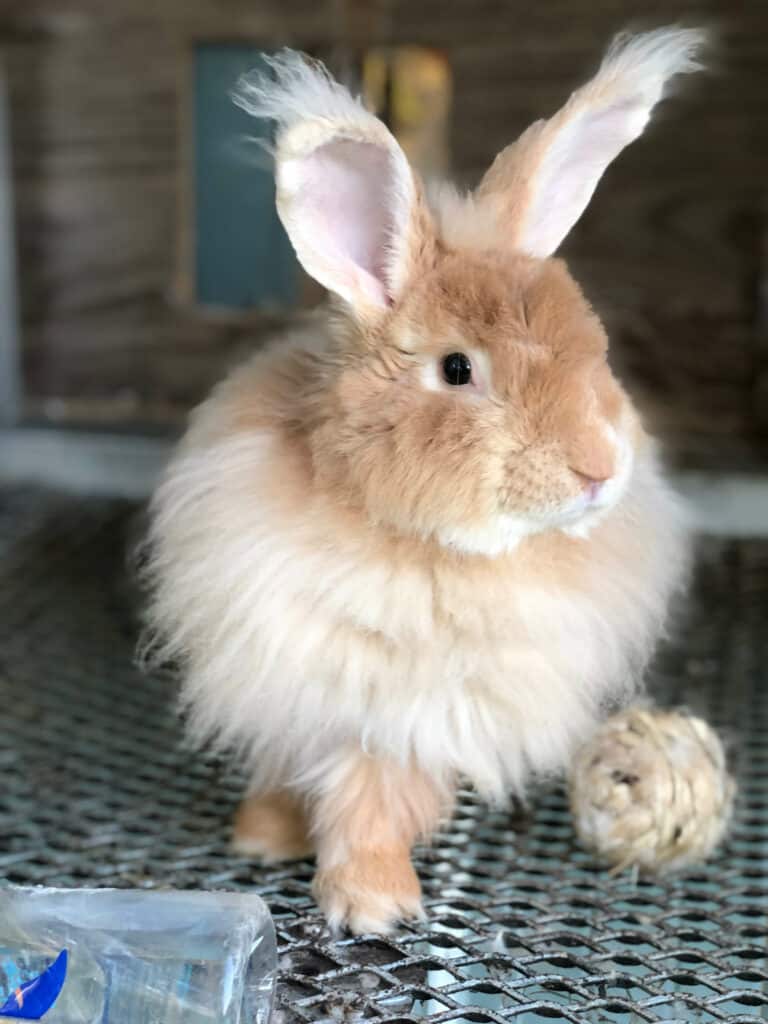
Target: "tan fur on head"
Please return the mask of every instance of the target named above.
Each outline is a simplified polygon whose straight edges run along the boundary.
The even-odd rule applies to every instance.
[[[580,518],[584,478],[612,480],[606,493],[620,494],[628,473],[638,423],[624,395],[605,364],[606,339],[601,326],[562,264],[494,253],[443,252],[374,335],[362,337],[366,352],[346,362],[316,415],[323,418],[311,440],[313,463],[319,481],[353,507],[363,507],[374,521],[425,537],[436,537],[460,549],[494,552],[515,546],[521,536]],[[442,357],[455,350],[471,353],[481,375],[477,391],[460,394],[435,380]]]
[[[177,659],[185,669],[183,696],[194,738],[238,751],[252,774],[254,796],[240,819],[254,850],[297,840],[284,806],[259,802],[258,793],[289,792],[308,810],[320,857],[319,895],[332,919],[358,928],[389,927],[398,916],[418,912],[418,890],[406,853],[415,836],[433,828],[458,776],[466,776],[490,799],[523,789],[529,777],[560,770],[606,708],[636,690],[688,561],[684,523],[628,397],[609,372],[604,331],[562,262],[544,258],[575,220],[606,164],[641,127],[669,75],[688,68],[696,36],[675,30],[640,38],[613,51],[593,81],[511,155],[502,156],[473,198],[444,192],[430,203],[390,132],[325,74],[286,54],[275,63],[276,80],[249,82],[243,101],[252,111],[277,117],[278,199],[281,217],[307,270],[336,294],[335,312],[305,334],[280,339],[231,376],[197,412],[154,500],[149,572],[154,591],[150,619],[156,656]],[[443,360],[460,352],[471,362],[471,376],[459,387],[446,380]],[[248,833],[259,820],[264,842]]]

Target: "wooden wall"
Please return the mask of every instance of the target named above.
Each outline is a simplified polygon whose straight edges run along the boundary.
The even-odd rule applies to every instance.
[[[445,50],[454,74],[453,163],[459,181],[473,183],[498,149],[535,118],[552,112],[592,69],[611,34],[627,24],[658,25],[672,19],[712,25],[718,35],[712,73],[691,78],[676,99],[663,108],[648,133],[612,167],[564,252],[614,332],[616,362],[641,395],[658,427],[691,462],[745,464],[768,458],[768,297],[766,205],[768,186],[768,4],[763,0],[537,0],[63,0],[2,0],[0,42],[10,75],[19,243],[24,368],[30,416],[104,423],[173,425],[234,359],[257,343],[273,322],[215,319],[177,301],[184,59],[192,39],[230,38],[337,51],[364,43],[419,43]]]

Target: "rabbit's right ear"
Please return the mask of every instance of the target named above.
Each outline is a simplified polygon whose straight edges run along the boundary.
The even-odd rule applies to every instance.
[[[378,316],[396,300],[430,238],[429,217],[416,180],[404,153],[388,129],[321,66],[287,49],[267,60],[271,74],[248,75],[241,79],[233,99],[249,113],[277,121],[275,151],[278,212],[299,259],[307,272],[318,282],[345,300],[357,315],[367,319]]]
[[[703,31],[671,27],[632,36],[621,35],[615,39],[594,78],[572,95],[564,107],[548,120],[534,123],[517,141],[500,153],[474,194],[479,205],[487,210],[503,231],[511,245],[539,258],[553,254],[584,210],[602,174],[623,148],[641,134],[656,103],[661,99],[666,82],[674,75],[700,69],[695,57],[707,37]]]

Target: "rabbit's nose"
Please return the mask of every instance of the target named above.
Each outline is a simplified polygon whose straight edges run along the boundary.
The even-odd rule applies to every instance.
[[[601,425],[597,427],[590,421],[581,431],[572,436],[565,450],[565,462],[583,487],[587,489],[602,485],[616,473],[618,452],[616,439]]]
[[[605,475],[595,476],[588,474],[581,470],[571,467],[571,470],[585,488],[596,485],[602,485],[610,478],[611,474],[607,473]]]
[[[607,441],[599,444],[593,442],[590,444],[572,445],[567,462],[570,469],[584,487],[596,484],[603,484],[613,476],[616,470],[616,461],[617,453],[614,444]]]
[[[589,501],[595,501],[599,496],[603,486],[610,478],[610,474],[605,476],[598,477],[594,477],[572,467],[570,468],[578,480]]]

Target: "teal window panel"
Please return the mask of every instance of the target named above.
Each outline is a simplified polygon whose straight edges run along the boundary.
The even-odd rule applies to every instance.
[[[271,141],[272,125],[249,116],[232,102],[231,92],[240,75],[251,70],[267,70],[263,50],[250,46],[221,43],[202,43],[195,46],[193,74],[194,246],[195,298],[199,305],[239,310],[256,309],[272,310],[296,306],[300,295],[300,272],[296,257],[276,213],[273,175],[268,157],[258,141]]]

